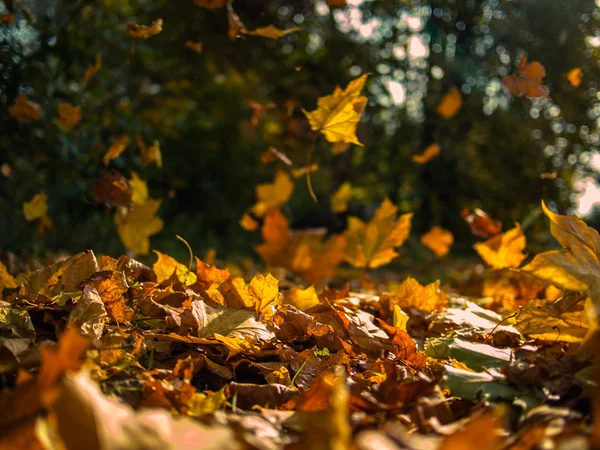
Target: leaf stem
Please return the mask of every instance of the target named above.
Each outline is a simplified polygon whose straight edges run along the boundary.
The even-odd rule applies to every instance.
[[[306,166],[307,166],[306,180],[309,193],[314,202],[316,203],[319,202],[313,189],[311,178],[311,172],[310,168],[312,160],[312,155],[314,151],[317,137],[318,139],[318,134],[315,134],[312,140],[312,142],[308,152],[307,162]]]
[[[182,242],[184,243],[184,244],[187,248],[189,252],[190,258],[188,266],[188,271],[191,271],[191,269],[193,262],[193,252],[189,244],[185,239],[178,235],[176,235],[176,238]]]

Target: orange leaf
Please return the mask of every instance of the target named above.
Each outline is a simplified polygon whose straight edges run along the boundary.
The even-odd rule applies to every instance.
[[[447,120],[455,116],[462,107],[463,103],[462,96],[459,90],[453,85],[448,91],[442,98],[439,103],[436,109],[437,113],[443,118]]]
[[[542,85],[543,79],[546,75],[546,71],[542,64],[536,61],[527,64],[527,60],[525,54],[521,58],[519,66],[515,74],[502,77],[502,83],[508,90],[511,96],[522,95],[532,98],[549,97],[547,90]]]
[[[258,222],[249,214],[244,214],[240,220],[239,223],[242,228],[247,231],[255,231],[258,227]]]
[[[81,111],[81,106],[75,106],[69,103],[59,103],[58,107],[59,119],[60,123],[67,127],[74,127],[80,122],[82,114]]]
[[[389,325],[377,317],[378,324],[392,337],[392,343],[396,348],[395,353],[396,357],[408,363],[413,367],[417,369],[425,367],[426,363],[426,356],[421,352],[417,351],[416,345],[407,332],[395,327]]]
[[[439,226],[435,226],[428,232],[421,236],[421,243],[427,247],[439,258],[443,257],[449,252],[450,248],[454,242],[454,235],[449,231]]]
[[[254,30],[242,30],[243,34],[259,36],[275,40],[300,30],[300,27],[295,27],[284,30],[279,29],[272,25],[268,25],[267,27],[258,28]]]
[[[127,27],[132,38],[135,39],[147,39],[152,36],[159,34],[162,30],[163,20],[160,18],[152,22],[150,26],[139,25],[134,23],[128,23]]]
[[[111,160],[116,158],[126,149],[130,142],[130,137],[126,135],[122,135],[113,142],[106,153],[103,157],[103,161],[104,165],[108,165]]]
[[[461,211],[461,215],[469,225],[473,235],[486,239],[496,235],[502,230],[502,226],[501,222],[494,220],[482,210],[476,209],[471,213],[467,207]]]
[[[526,257],[527,255],[522,252],[526,245],[526,239],[519,224],[520,223],[516,223],[514,228],[496,236],[491,238],[484,242],[475,244],[474,247],[481,257],[494,269],[517,268]]]
[[[435,157],[440,154],[440,146],[435,143],[430,145],[420,154],[411,156],[413,161],[419,164],[424,164],[428,162]]]
[[[127,208],[131,206],[133,190],[127,179],[119,172],[114,170],[95,183],[93,187],[93,192],[97,202],[110,206],[113,205],[118,206],[122,206]]]
[[[40,105],[30,100],[26,94],[20,94],[17,98],[15,104],[9,107],[8,106],[8,111],[11,116],[16,119],[20,123],[24,123],[30,120],[40,121],[41,117],[41,112]]]
[[[579,68],[575,68],[570,70],[567,74],[567,78],[570,83],[573,87],[577,88],[581,85],[583,73],[581,69]]]
[[[193,41],[189,40],[185,42],[185,47],[195,52],[196,53],[201,53],[203,49],[203,45],[202,41]]]
[[[196,256],[196,274],[198,283],[202,289],[207,289],[211,284],[216,283],[220,283],[230,278],[229,270],[225,269],[220,269],[213,265],[206,264],[198,258]]]
[[[101,55],[97,54],[95,59],[95,63],[88,66],[84,75],[81,81],[81,84],[85,84],[89,82],[92,78],[94,78],[98,71],[100,70],[101,66]]]

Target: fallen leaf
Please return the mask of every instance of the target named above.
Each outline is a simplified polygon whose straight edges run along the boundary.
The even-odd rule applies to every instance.
[[[420,154],[411,156],[413,161],[419,164],[425,164],[440,154],[441,147],[435,143],[430,145]]]
[[[435,226],[428,232],[420,237],[421,243],[427,247],[439,258],[444,256],[449,253],[451,247],[454,242],[454,235],[449,231],[439,226]]]
[[[189,40],[185,42],[185,47],[195,52],[196,53],[201,53],[203,49],[203,42],[201,41],[193,41]]]
[[[81,120],[82,113],[81,112],[81,106],[75,106],[69,103],[58,103],[59,122],[67,127],[75,127]]]
[[[517,268],[527,256],[523,251],[526,245],[526,239],[518,222],[514,228],[494,237],[493,237],[482,243],[475,243],[474,248],[485,261],[494,269]]]
[[[294,183],[286,172],[278,170],[275,175],[274,182],[257,185],[256,190],[257,203],[252,206],[252,211],[257,217],[262,217],[270,211],[278,209],[279,207],[287,202],[291,196],[294,189]]]
[[[295,27],[283,30],[279,29],[272,25],[268,25],[268,26],[255,29],[256,30],[243,30],[242,32],[243,34],[252,35],[263,37],[276,40],[289,34],[299,31],[300,29],[299,27]]]
[[[113,142],[103,157],[103,161],[104,165],[108,165],[110,161],[116,158],[126,149],[130,142],[130,137],[126,135],[122,135]]]
[[[472,234],[482,238],[487,239],[496,235],[502,230],[502,226],[501,222],[494,220],[482,210],[476,209],[471,213],[469,209],[466,208],[461,211],[461,215],[465,221],[469,224]]]
[[[397,304],[393,304],[393,326],[401,330],[406,331],[407,324],[409,317]]]
[[[420,284],[415,278],[408,277],[404,281],[398,288],[394,294],[390,296],[389,303],[390,311],[396,306],[405,309],[413,307],[425,311],[429,312],[440,309],[447,305],[448,300],[446,295],[440,289],[440,281],[438,280],[425,286]]]
[[[135,39],[147,39],[152,36],[159,34],[162,30],[163,23],[163,19],[159,18],[159,19],[154,20],[150,26],[140,25],[133,23],[128,23],[127,27],[132,38]]]
[[[108,206],[121,206],[126,208],[130,207],[132,199],[133,191],[132,187],[129,182],[120,172],[113,170],[95,183],[93,187],[93,192],[97,202],[102,203]]]
[[[0,299],[2,296],[2,290],[6,288],[9,289],[13,289],[19,287],[19,283],[17,283],[13,276],[9,273],[5,265],[0,261]]]
[[[395,348],[394,353],[398,359],[400,359],[408,363],[415,368],[418,369],[425,367],[426,363],[426,356],[421,352],[417,351],[416,345],[407,332],[398,328],[389,325],[380,319],[378,317],[377,321],[380,325],[392,339],[392,344]]]
[[[349,83],[345,90],[336,87],[333,94],[319,98],[317,104],[318,108],[311,112],[304,111],[312,130],[321,132],[330,143],[344,142],[362,145],[356,136],[356,128],[363,110],[366,104],[366,97],[360,96],[368,75],[365,74]]]
[[[567,78],[569,82],[574,88],[578,88],[581,85],[583,73],[581,68],[575,68],[570,70],[567,74]]]
[[[160,200],[149,199],[145,204],[134,204],[131,210],[127,210],[122,208],[118,210],[114,217],[119,236],[125,247],[138,254],[145,255],[149,253],[150,247],[149,237],[161,231],[164,225],[162,219],[155,216],[161,204]]]
[[[95,286],[90,284],[84,287],[82,294],[72,311],[70,313],[68,319],[68,325],[76,329],[85,336],[97,339],[101,339],[104,331],[104,326],[108,316],[104,303]]]
[[[40,105],[30,100],[26,94],[19,94],[16,99],[15,104],[8,107],[9,114],[20,123],[25,123],[30,120],[39,121],[41,118],[41,110]]]
[[[436,111],[442,118],[447,120],[453,118],[458,112],[462,108],[463,104],[462,96],[458,88],[453,85],[444,95],[440,101],[437,106]]]
[[[206,264],[196,257],[196,272],[197,280],[199,284],[202,289],[206,289],[214,283],[220,283],[230,278],[230,272],[226,269],[219,269],[213,265]]]
[[[410,232],[412,213],[403,214],[396,220],[397,209],[387,197],[375,212],[374,216],[369,223],[365,223],[356,217],[349,217],[347,229],[344,234],[347,244],[344,252],[347,261],[355,267],[364,267],[375,268],[388,263],[398,255],[394,249],[404,243]]]
[[[203,8],[214,10],[226,6],[228,2],[228,0],[193,0],[194,4]]]
[[[319,298],[313,285],[305,289],[302,289],[296,286],[289,290],[284,293],[284,304],[290,304],[302,311],[307,310],[314,306],[320,304]]]
[[[242,217],[239,222],[240,225],[244,230],[249,231],[254,231],[258,229],[259,224],[251,215],[246,213]]]
[[[353,194],[351,182],[344,182],[338,189],[331,197],[330,200],[331,210],[336,213],[341,213],[345,212],[348,208],[348,203],[351,199]]]
[[[161,283],[164,281],[169,280],[174,276],[181,283],[185,285],[190,285],[196,282],[197,278],[196,274],[192,272],[184,265],[178,262],[173,258],[161,252],[154,250],[158,258],[156,262],[153,265],[153,270],[157,277],[157,282]]]
[[[503,418],[494,412],[486,412],[469,421],[460,429],[451,435],[444,438],[438,450],[492,450],[498,448],[501,442],[501,437],[500,420]]]
[[[519,66],[515,74],[502,77],[501,82],[508,90],[511,96],[522,95],[532,98],[549,97],[547,90],[542,85],[543,79],[546,75],[545,69],[541,63],[535,61],[528,64],[526,56],[522,55]]]
[[[97,53],[95,58],[95,62],[94,64],[90,64],[86,69],[86,71],[81,81],[81,84],[86,84],[94,78],[101,67],[101,54]]]
[[[25,217],[28,221],[32,221],[41,218],[47,214],[48,208],[47,200],[47,196],[44,192],[40,192],[33,197],[30,201],[23,203],[23,209]]]

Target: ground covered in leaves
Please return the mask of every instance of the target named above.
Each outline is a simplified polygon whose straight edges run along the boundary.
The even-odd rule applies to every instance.
[[[87,251],[15,277],[0,264],[0,281],[5,297],[0,303],[0,369],[2,373],[0,448],[109,449],[276,448],[357,449],[505,449],[597,448],[598,432],[591,419],[594,402],[594,338],[589,318],[593,318],[599,234],[574,216],[561,216],[546,209],[553,234],[565,249],[540,254],[519,271],[525,241],[518,226],[475,246],[488,263],[505,269],[483,271],[480,264],[460,269],[451,283],[422,285],[412,277],[378,282],[368,277],[347,282],[335,277],[319,291],[283,269],[241,277],[196,259],[189,267],[158,251],[152,268],[124,255],[116,259]],[[492,222],[479,222],[480,234]]]

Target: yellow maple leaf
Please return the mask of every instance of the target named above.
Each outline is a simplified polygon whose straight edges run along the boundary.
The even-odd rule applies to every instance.
[[[277,209],[288,201],[291,196],[294,189],[294,183],[286,172],[278,170],[275,175],[274,182],[257,185],[256,188],[257,203],[251,207],[252,211],[256,216],[261,217],[270,211]]]
[[[447,120],[455,116],[462,107],[463,103],[462,97],[460,91],[453,85],[448,91],[442,98],[439,103],[436,109],[437,113],[443,118]]]
[[[81,84],[85,84],[89,82],[92,78],[94,78],[98,71],[100,70],[101,66],[101,54],[97,54],[95,58],[95,62],[94,64],[90,64],[86,69],[86,71],[81,81]]]
[[[493,237],[482,243],[475,243],[474,248],[484,260],[487,263],[494,269],[517,268],[526,257],[527,255],[522,252],[526,245],[526,238],[522,231],[520,224],[516,223],[514,228]]]
[[[305,289],[302,289],[296,286],[284,293],[284,301],[286,304],[290,304],[294,306],[300,310],[304,311],[316,305],[320,304],[320,302],[314,286],[311,286]]]
[[[25,216],[28,221],[32,221],[44,217],[47,213],[48,207],[47,200],[47,196],[44,192],[40,192],[33,197],[30,201],[23,203],[23,209]]]
[[[272,320],[274,312],[272,306],[281,306],[281,295],[278,289],[278,280],[270,274],[260,274],[253,277],[247,287],[243,278],[239,277],[225,279],[216,289],[216,293],[214,284],[207,292],[212,300],[222,305],[230,308],[254,310],[257,314],[262,314],[265,320],[269,321]]]
[[[443,257],[449,252],[450,248],[454,242],[454,236],[450,231],[438,226],[433,226],[430,231],[421,236],[421,243],[427,247],[439,258]]]
[[[122,135],[115,140],[111,145],[108,150],[103,157],[103,161],[104,165],[108,165],[111,160],[116,158],[126,149],[130,142],[130,137],[126,135]]]
[[[132,172],[132,176],[129,181],[132,191],[131,201],[136,204],[142,204],[146,203],[149,197],[148,187],[146,182],[139,177],[136,172]]]
[[[348,217],[348,227],[344,234],[347,242],[345,253],[346,260],[355,267],[362,267],[375,268],[388,263],[398,255],[394,249],[402,245],[410,233],[412,213],[403,214],[396,220],[397,208],[387,197],[378,208],[370,222],[366,223],[355,217]]]
[[[0,299],[2,295],[2,291],[4,288],[13,289],[19,287],[19,285],[14,278],[8,271],[5,265],[0,261]]]
[[[147,39],[150,37],[158,34],[162,31],[163,19],[159,18],[154,20],[150,26],[140,25],[133,23],[128,23],[127,27],[132,38],[135,39]]]
[[[366,104],[366,97],[360,95],[368,76],[365,74],[349,83],[344,91],[339,86],[335,89],[333,94],[319,98],[317,104],[318,108],[312,112],[303,111],[307,117],[312,130],[317,131],[322,133],[328,141],[333,143],[340,142],[353,143],[362,146],[356,135],[356,128],[363,110]]]
[[[352,186],[350,182],[344,182],[338,189],[330,198],[331,210],[336,213],[341,213],[345,212],[348,208],[348,203],[351,199],[353,194]]]
[[[447,304],[447,296],[440,289],[440,281],[438,280],[425,286],[420,284],[415,278],[408,277],[398,288],[394,294],[390,297],[389,304],[391,310],[393,311],[396,305],[404,309],[412,307],[425,311],[430,312],[441,308]]]
[[[58,104],[59,122],[67,127],[75,127],[81,120],[82,114],[81,110],[81,106],[76,106],[69,103],[64,102]]]
[[[411,156],[413,161],[419,164],[425,164],[431,160],[435,157],[440,154],[440,146],[435,143],[430,145],[420,154]]]
[[[255,29],[256,30],[243,30],[242,32],[243,34],[259,36],[267,38],[276,40],[289,34],[299,31],[300,29],[299,27],[295,27],[283,30],[280,29],[272,25],[268,25],[268,26]]]
[[[153,270],[156,274],[158,283],[168,280],[174,275],[183,284],[190,285],[196,282],[197,278],[196,274],[192,272],[185,266],[170,256],[155,250],[154,251],[158,257],[157,261],[153,264]]]
[[[533,260],[521,269],[567,290],[581,291],[594,290],[594,296],[600,300],[600,252],[600,236],[597,230],[589,226],[575,215],[566,216],[555,213],[549,210],[543,201],[542,204],[543,211],[550,220],[550,232],[565,250],[554,250],[536,255]]]
[[[149,237],[161,231],[164,225],[162,219],[155,216],[161,204],[160,200],[149,199],[145,204],[133,204],[131,211],[121,207],[117,212],[114,218],[119,236],[125,247],[140,255],[145,255],[149,253],[150,247]]]
[[[10,115],[14,118],[20,123],[24,123],[30,120],[40,121],[41,117],[41,110],[40,105],[30,100],[26,94],[18,95],[14,104],[8,107],[8,111]]]

